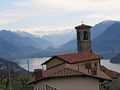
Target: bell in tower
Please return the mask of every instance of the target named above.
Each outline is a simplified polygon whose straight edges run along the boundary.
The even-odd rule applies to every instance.
[[[90,30],[91,26],[83,24],[80,25],[75,27],[77,34],[77,42],[78,52],[86,51],[90,51],[91,52],[92,51],[91,47],[91,43]]]

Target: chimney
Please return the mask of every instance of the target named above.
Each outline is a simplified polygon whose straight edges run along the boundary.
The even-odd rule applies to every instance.
[[[34,72],[35,79],[37,80],[43,77],[43,70],[41,69],[35,69]]]
[[[91,26],[83,24],[80,25],[75,27],[77,34],[77,42],[78,52],[86,51],[90,51],[91,52],[92,51],[91,46],[91,39],[90,30]]]

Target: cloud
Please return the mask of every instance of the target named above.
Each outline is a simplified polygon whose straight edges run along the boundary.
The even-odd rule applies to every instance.
[[[120,14],[119,10],[120,12],[120,0],[28,0],[30,1],[15,2],[14,5],[21,7],[27,8],[31,10],[31,13],[36,13],[33,15],[40,16],[38,15],[45,16],[60,16],[68,14],[68,15],[72,13],[80,12],[82,12],[80,13],[84,15],[78,15],[85,18],[89,18],[91,17],[91,18],[92,19],[97,17],[93,17],[90,16],[96,16],[102,19],[107,19],[109,17],[110,19],[114,19],[118,18],[119,19]],[[87,13],[88,12],[90,13]]]
[[[18,19],[0,19],[0,24],[4,24],[13,23],[19,21]]]
[[[40,10],[42,9],[47,10],[45,9],[54,10],[52,9],[57,10],[58,10],[62,9],[60,10],[73,11],[71,12],[76,11],[89,11],[89,10],[93,11],[100,10],[98,11],[103,11],[110,10],[108,11],[112,10],[116,10],[120,9],[118,8],[120,4],[120,1],[118,0],[30,0],[27,2],[19,2],[15,3],[15,5],[24,7],[39,8]]]
[[[93,25],[103,20],[110,19],[115,20],[119,20],[120,18],[120,0],[15,0],[10,3],[11,8],[9,8],[8,9],[6,4],[6,9],[1,10],[0,16],[1,22],[0,20],[0,25],[1,23],[3,28],[4,27],[3,24],[7,25],[14,22],[20,22],[12,24],[14,29],[23,30],[25,31],[34,33],[34,31],[38,31],[41,30],[50,33],[51,30],[51,33],[55,32],[55,30],[63,30],[68,28],[72,28],[76,25],[80,23],[81,19],[87,23],[87,24],[91,24]],[[7,28],[9,28],[8,26]]]

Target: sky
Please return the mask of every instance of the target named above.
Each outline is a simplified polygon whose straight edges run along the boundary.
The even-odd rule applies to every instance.
[[[115,20],[119,21],[120,19],[120,0],[0,0],[0,30],[10,30],[17,31],[15,30],[25,31],[30,33],[34,33],[39,31],[42,32],[52,32],[61,31],[67,29],[74,29],[74,27],[82,23],[80,22],[82,21],[86,24],[92,25],[92,26],[102,21],[107,20]]]

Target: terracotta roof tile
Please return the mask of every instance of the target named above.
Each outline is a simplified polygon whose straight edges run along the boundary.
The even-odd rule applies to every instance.
[[[65,67],[64,69],[60,70],[49,75],[48,77],[56,77],[69,76],[77,76],[75,75],[79,76],[77,75],[82,76],[80,75],[90,76],[96,78],[107,80],[111,80],[111,78],[103,72],[99,70],[97,70],[97,75],[90,74],[92,73],[89,71],[89,74],[87,69],[81,70],[77,70],[69,68],[67,68]]]
[[[78,75],[82,75],[84,74],[80,72],[69,68],[65,68],[61,70],[53,73],[48,76],[51,77],[55,77],[58,76],[56,77],[61,76],[67,76]]]
[[[110,80],[112,79],[106,74],[102,71],[101,70],[97,70],[97,74],[96,75],[92,75],[90,70],[88,73],[88,69],[82,68],[81,67],[80,71],[85,74],[87,75],[91,75],[91,76],[103,79]],[[92,70],[92,69],[91,68],[91,70]]]
[[[88,73],[88,69],[84,69],[86,68],[78,70],[72,67],[71,68],[68,64],[67,68],[65,65],[65,67],[61,67],[61,70],[60,68],[55,71],[53,70],[54,71],[50,73],[46,73],[47,71],[46,69],[45,72],[42,74],[44,74],[43,77],[42,77],[38,80],[34,80],[28,83],[28,84],[35,83],[40,80],[48,78],[60,77],[64,77],[68,76],[66,77],[73,76],[86,76],[100,79],[107,80],[111,80],[111,78],[103,72],[99,70],[97,70],[97,75],[95,75],[91,74],[90,70]]]
[[[75,53],[67,54],[58,55],[54,56],[47,61],[41,64],[43,65],[47,63],[53,59],[54,58],[58,58],[68,63],[74,63],[83,62],[91,60],[100,59],[102,59],[102,57],[98,55],[96,55],[96,54],[91,52],[86,51],[84,52]]]
[[[99,59],[103,58],[101,56],[94,54],[96,53],[88,52],[82,52],[78,53],[74,53],[70,54],[59,55],[55,56],[67,62],[72,63],[82,62],[92,60]]]
[[[100,70],[101,68],[101,72],[102,71],[110,77],[110,78],[115,79],[120,77],[120,73],[109,69],[104,66],[101,66]]]

